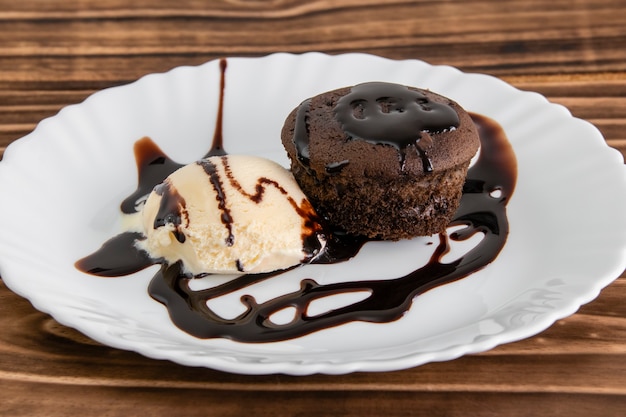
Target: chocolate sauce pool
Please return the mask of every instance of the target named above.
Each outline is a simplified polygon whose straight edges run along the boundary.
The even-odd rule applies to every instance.
[[[101,249],[77,262],[76,267],[81,271],[104,277],[112,277],[130,274],[156,263],[162,263],[161,268],[153,278],[148,289],[150,295],[167,307],[172,322],[182,330],[198,338],[227,338],[241,342],[271,342],[294,338],[324,329],[355,321],[383,323],[399,319],[410,307],[415,297],[437,286],[463,278],[491,263],[503,248],[508,235],[508,221],[506,215],[506,206],[514,190],[517,172],[516,159],[504,132],[496,122],[482,115],[471,114],[480,134],[481,146],[479,159],[470,169],[464,186],[461,204],[450,225],[466,226],[449,235],[441,234],[436,249],[427,264],[403,276],[373,280],[319,284],[313,279],[303,279],[299,290],[259,303],[251,296],[242,296],[241,301],[247,310],[235,319],[223,319],[208,307],[209,301],[277,276],[286,271],[240,276],[218,286],[202,290],[193,290],[189,284],[195,277],[183,274],[180,263],[169,265],[151,257],[134,246],[136,241],[144,236],[134,232],[123,233],[105,242]],[[171,173],[182,165],[171,160],[149,138],[143,138],[134,146],[138,169],[138,189],[120,204],[122,212],[129,214],[139,211],[148,194]],[[320,264],[330,264],[346,261],[355,255],[368,240],[362,237],[345,235],[331,230],[325,253],[313,262]],[[335,294],[370,292],[368,297],[356,303],[315,316],[307,315],[308,306],[316,300]],[[462,257],[449,263],[442,262],[442,258],[449,250],[450,240],[459,241],[468,239],[478,233],[485,234],[480,243]],[[223,90],[226,61],[222,59],[220,66],[222,70],[220,104],[212,147],[205,156],[225,155],[222,137]],[[273,314],[286,308],[296,308],[295,318],[287,324],[277,324],[269,320]]]

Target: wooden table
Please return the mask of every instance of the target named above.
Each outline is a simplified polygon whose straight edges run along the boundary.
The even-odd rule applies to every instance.
[[[624,0],[408,1],[341,0],[211,1],[90,0],[74,1],[0,0],[0,149],[32,130],[38,121],[102,88],[130,82],[145,74],[165,71],[180,65],[195,65],[222,56],[259,56],[278,51],[366,52],[396,59],[418,58],[434,64],[449,64],[466,71],[493,74],[522,89],[535,90],[570,108],[574,115],[591,121],[602,131],[609,145],[626,154],[626,4]],[[0,416],[182,415],[187,416],[363,415],[502,416],[595,416],[626,415],[626,278],[623,274],[594,301],[535,337],[478,354],[397,372],[352,374],[343,376],[242,376],[148,359],[137,354],[103,346],[39,312],[0,283]]]

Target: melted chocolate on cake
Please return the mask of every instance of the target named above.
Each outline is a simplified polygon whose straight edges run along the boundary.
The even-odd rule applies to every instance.
[[[334,109],[335,117],[350,140],[362,140],[377,145],[386,145],[395,147],[399,152],[401,168],[404,169],[408,148],[415,148],[422,161],[424,172],[433,172],[433,166],[427,150],[432,144],[431,133],[438,133],[455,129],[459,126],[459,117],[455,110],[447,104],[432,101],[424,94],[401,85],[381,82],[371,82],[357,85],[351,88],[350,92],[338,100]],[[296,117],[294,140],[298,160],[306,168],[309,164],[309,137],[306,120],[311,100],[307,99],[299,106]],[[339,161],[326,169],[345,166]]]
[[[506,207],[515,187],[517,171],[514,153],[501,127],[494,120],[473,113],[472,117],[479,131],[481,143],[480,155],[475,165],[469,170],[460,207],[450,224],[466,226],[449,235],[441,234],[435,251],[427,264],[403,276],[351,282],[342,282],[322,285],[311,279],[303,279],[299,290],[259,303],[251,296],[241,297],[247,311],[233,319],[224,319],[211,310],[207,303],[211,300],[279,275],[286,271],[240,276],[210,289],[194,290],[188,285],[194,277],[183,274],[180,263],[170,265],[164,264],[152,280],[148,289],[151,296],[166,306],[174,324],[184,331],[198,338],[211,338],[222,337],[242,342],[268,342],[290,339],[331,327],[355,321],[383,323],[398,319],[409,309],[415,297],[434,287],[463,278],[491,263],[497,256],[505,244],[508,234]],[[106,242],[100,250],[76,263],[77,269],[101,276],[119,276],[133,273],[160,261],[152,259],[135,247],[135,241],[144,237],[135,232],[126,232]],[[137,143],[135,150],[139,174],[138,190],[122,203],[122,212],[129,213],[139,211],[146,195],[167,176],[181,165],[172,161],[149,139],[144,138]],[[330,264],[345,261],[355,256],[368,239],[331,230],[325,252],[313,262],[320,264]],[[365,291],[371,293],[368,297],[356,303],[315,316],[307,315],[308,306],[315,300],[338,294]],[[441,260],[449,249],[449,240],[460,241],[468,239],[477,233],[485,233],[479,244],[459,259],[446,263]],[[221,128],[225,63],[223,59],[220,106],[213,144],[207,155],[224,155]],[[447,111],[442,109],[439,114],[418,129],[445,129],[454,126]],[[295,319],[287,324],[274,324],[269,318],[275,313],[289,307],[296,308]],[[399,139],[395,146],[402,148],[419,141],[398,127]],[[308,157],[306,143],[301,143],[298,152],[304,162]],[[340,164],[330,169],[342,169]]]

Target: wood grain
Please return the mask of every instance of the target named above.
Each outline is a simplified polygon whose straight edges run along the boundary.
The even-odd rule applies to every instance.
[[[278,51],[294,52],[319,51],[333,54],[356,51],[398,59],[415,58],[497,76],[519,88],[538,92],[570,109],[573,115],[593,122],[610,145],[626,155],[626,6],[624,0],[523,0],[419,1],[321,0],[304,2],[296,0],[165,1],[81,0],[74,1],[0,0],[0,151],[32,130],[41,120],[103,88],[128,83],[148,73],[165,71],[180,65],[196,65],[221,56],[259,56]],[[0,416],[139,415],[280,415],[488,416],[492,415],[619,416],[626,407],[626,277],[624,273],[595,300],[535,337],[498,347],[487,352],[398,372],[353,374],[342,376],[314,375],[309,377],[232,375],[206,369],[185,367],[104,346],[38,312],[24,299],[8,290],[0,281]]]

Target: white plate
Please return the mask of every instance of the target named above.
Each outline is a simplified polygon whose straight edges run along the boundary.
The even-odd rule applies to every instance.
[[[511,234],[499,257],[486,268],[462,280],[437,288],[419,296],[403,319],[387,324],[352,323],[288,341],[251,345],[222,339],[200,340],[173,326],[164,307],[149,297],[146,288],[158,266],[126,277],[106,279],[87,275],[75,270],[74,263],[120,231],[119,203],[136,188],[136,167],[132,149],[135,140],[148,135],[174,160],[188,163],[203,155],[210,145],[217,112],[220,70],[216,60],[197,67],[180,67],[166,73],[149,75],[129,85],[104,90],[46,120],[30,134],[9,146],[0,165],[0,272],[8,287],[60,322],[110,346],[136,351],[150,357],[244,374],[286,373],[300,375],[316,373],[340,374],[356,371],[388,371],[451,359],[536,334],[591,300],[626,268],[626,173],[621,155],[607,146],[598,130],[535,93],[522,92],[491,76],[464,73],[447,66],[432,66],[417,60],[395,61],[362,54],[329,55],[310,53],[302,55],[276,54],[261,58],[229,58],[226,76],[224,136],[228,152],[258,154],[289,165],[278,136],[286,115],[305,98],[331,89],[372,80],[387,81],[428,88],[452,98],[469,110],[489,116],[502,124],[518,158],[518,183],[508,209]],[[383,262],[412,243],[402,242],[365,247],[365,255],[345,264],[309,268],[306,274],[320,280],[357,275],[378,266],[380,274],[394,274],[406,267],[402,262]],[[298,277],[281,281],[282,291],[295,290]],[[258,291],[273,291],[271,285]]]

